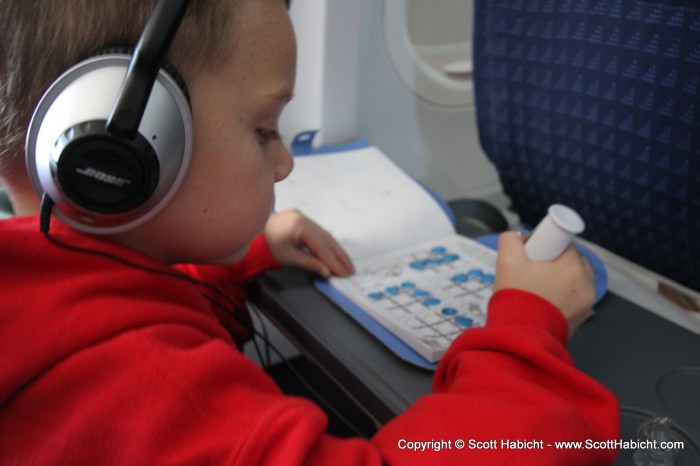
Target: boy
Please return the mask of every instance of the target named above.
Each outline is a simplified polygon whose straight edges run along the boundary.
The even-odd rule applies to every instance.
[[[545,446],[557,440],[605,440],[618,438],[617,403],[607,390],[574,368],[562,344],[585,317],[594,297],[590,268],[573,247],[552,263],[532,263],[526,259],[520,238],[513,234],[502,235],[495,288],[486,328],[465,332],[445,355],[435,375],[434,391],[381,429],[372,439],[338,439],[324,434],[326,420],[321,410],[306,400],[284,396],[267,375],[236,349],[247,336],[241,304],[245,282],[270,266],[297,265],[325,275],[352,273],[352,264],[331,236],[296,211],[271,215],[273,184],[287,176],[293,164],[277,133],[277,119],[293,91],[296,46],[284,0],[194,0],[190,6],[167,56],[183,76],[190,93],[195,136],[192,161],[182,185],[164,209],[146,223],[126,231],[100,236],[79,233],[54,217],[46,237],[38,231],[39,198],[30,185],[22,158],[27,124],[41,94],[60,73],[80,60],[112,45],[135,45],[152,2],[128,0],[107,2],[2,0],[3,32],[0,181],[9,191],[17,217],[0,222],[3,304],[0,314],[0,355],[0,456],[5,464],[335,464],[589,464],[613,461],[613,450],[561,451]],[[407,442],[459,439],[476,441],[462,450],[455,447],[418,452],[406,448]],[[520,449],[486,448],[494,440],[533,440],[543,448]]]

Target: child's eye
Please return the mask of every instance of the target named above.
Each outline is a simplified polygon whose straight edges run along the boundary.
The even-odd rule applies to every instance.
[[[281,141],[281,136],[278,131],[274,130],[270,130],[259,128],[256,131],[260,138],[260,143],[264,144],[275,141]]]

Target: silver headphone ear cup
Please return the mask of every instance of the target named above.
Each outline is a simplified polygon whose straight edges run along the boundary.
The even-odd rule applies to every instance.
[[[190,161],[192,148],[192,117],[186,90],[168,73],[161,69],[152,90],[138,131],[136,148],[121,151],[120,146],[131,142],[118,141],[112,146],[108,134],[101,140],[100,133],[89,128],[87,144],[72,152],[62,151],[74,141],[81,141],[83,127],[91,125],[97,127],[108,119],[131,59],[129,55],[110,54],[94,57],[78,64],[62,75],[43,96],[30,123],[26,146],[27,165],[32,182],[39,193],[46,192],[56,204],[56,215],[74,228],[95,234],[111,234],[132,229],[148,221],[165,207],[180,186]],[[138,179],[140,187],[135,194],[127,192]]]

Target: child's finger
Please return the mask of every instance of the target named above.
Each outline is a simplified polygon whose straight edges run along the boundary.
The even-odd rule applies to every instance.
[[[351,274],[355,272],[354,266],[349,256],[342,246],[337,242],[333,236],[328,233],[324,231],[324,233],[332,254],[339,262],[345,272],[345,276]]]
[[[338,276],[346,276],[350,274],[352,270],[352,265],[346,266],[349,259],[343,250],[331,236],[323,231],[319,230],[320,234],[308,234],[301,238],[303,243],[303,247],[313,256],[319,260],[327,268],[334,274]]]
[[[516,232],[512,231],[508,231],[501,234],[498,241],[498,248],[499,256],[514,258],[520,258],[525,256],[524,247],[523,248],[525,238]]]

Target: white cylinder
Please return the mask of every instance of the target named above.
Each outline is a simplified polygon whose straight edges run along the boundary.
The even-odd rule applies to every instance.
[[[545,217],[537,226],[528,240],[525,245],[525,252],[531,260],[544,261],[550,261],[555,259],[568,247],[574,236],[583,232],[585,228],[585,224],[582,218],[575,211],[568,207],[560,204],[554,204],[548,208],[548,213]]]

